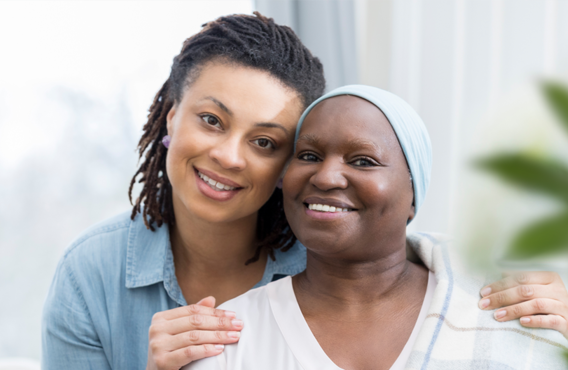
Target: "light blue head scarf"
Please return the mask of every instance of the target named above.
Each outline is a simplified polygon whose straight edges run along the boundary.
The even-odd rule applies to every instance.
[[[415,212],[417,213],[424,200],[427,189],[430,181],[432,161],[432,154],[430,138],[423,122],[419,116],[409,104],[399,97],[391,93],[375,87],[360,85],[348,85],[336,89],[324,95],[311,104],[304,112],[299,121],[296,132],[295,140],[296,142],[304,120],[313,107],[325,99],[341,95],[348,95],[360,97],[372,103],[382,111],[392,126],[401,146],[411,173],[413,183]]]

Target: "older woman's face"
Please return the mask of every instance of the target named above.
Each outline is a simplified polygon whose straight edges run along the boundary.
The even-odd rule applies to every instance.
[[[285,211],[291,227],[298,238],[309,250],[328,255],[339,253],[353,259],[365,259],[392,251],[379,251],[368,248],[379,240],[388,242],[388,238],[399,238],[405,231],[407,220],[414,216],[412,185],[406,161],[396,136],[388,120],[377,107],[363,99],[351,96],[339,96],[325,100],[312,109],[303,124],[294,155],[286,174],[283,185]]]
[[[168,113],[168,133],[171,137],[166,163],[167,173],[173,189],[173,201],[176,213],[181,212],[211,222],[228,222],[249,217],[256,217],[256,213],[272,194],[284,166],[292,151],[295,128],[302,109],[299,96],[266,72],[244,67],[210,62],[201,69],[199,76],[184,93],[182,100]]]

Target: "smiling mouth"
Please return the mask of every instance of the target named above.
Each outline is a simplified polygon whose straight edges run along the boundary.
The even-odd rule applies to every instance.
[[[319,212],[326,213],[333,213],[350,212],[355,210],[356,209],[348,208],[342,208],[321,204],[312,204],[304,203],[304,204],[308,209]]]
[[[198,171],[197,172],[198,176],[212,189],[216,191],[228,191],[237,190],[238,188],[230,186],[214,180]]]

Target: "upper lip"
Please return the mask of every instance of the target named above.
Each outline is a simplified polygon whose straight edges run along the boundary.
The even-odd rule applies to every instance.
[[[337,208],[342,208],[355,209],[355,208],[352,204],[346,203],[336,199],[330,198],[323,198],[312,196],[304,199],[304,203],[311,204],[319,204],[333,206]]]
[[[213,172],[203,169],[195,167],[194,167],[196,171],[200,172],[201,174],[205,175],[210,178],[217,182],[219,182],[225,185],[226,185],[237,188],[241,188],[243,187],[239,184],[227,178],[221,176]]]

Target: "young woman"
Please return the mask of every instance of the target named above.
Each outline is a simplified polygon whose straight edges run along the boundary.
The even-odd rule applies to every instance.
[[[144,186],[131,214],[123,214],[90,228],[71,245],[60,261],[44,308],[42,361],[44,369],[123,369],[128,368],[177,369],[193,360],[222,353],[223,344],[237,342],[244,324],[233,313],[214,309],[215,301],[212,296],[220,303],[276,279],[301,272],[305,267],[306,253],[288,228],[283,212],[281,191],[277,187],[286,163],[292,153],[295,127],[303,109],[323,93],[325,83],[321,64],[301,43],[291,30],[257,14],[253,16],[238,15],[218,18],[185,42],[181,52],[174,60],[170,76],[155,98],[139,145],[142,162],[135,176]],[[514,297],[508,304],[520,301]]]
[[[239,342],[228,346],[221,355],[190,364],[187,369],[274,370],[407,369],[565,369],[563,350],[568,350],[568,341],[557,332],[542,330],[527,331],[516,322],[503,328],[486,312],[478,310],[471,303],[476,301],[483,282],[460,272],[446,245],[448,241],[438,235],[418,234],[411,236],[409,245],[419,257],[418,263],[408,261],[406,227],[421,206],[430,179],[431,163],[430,141],[423,123],[409,105],[393,94],[369,86],[351,85],[334,90],[312,104],[300,119],[295,153],[284,179],[284,207],[292,230],[307,250],[307,268],[295,277],[287,277],[250,291],[222,305],[224,309],[232,310],[247,322]]]

